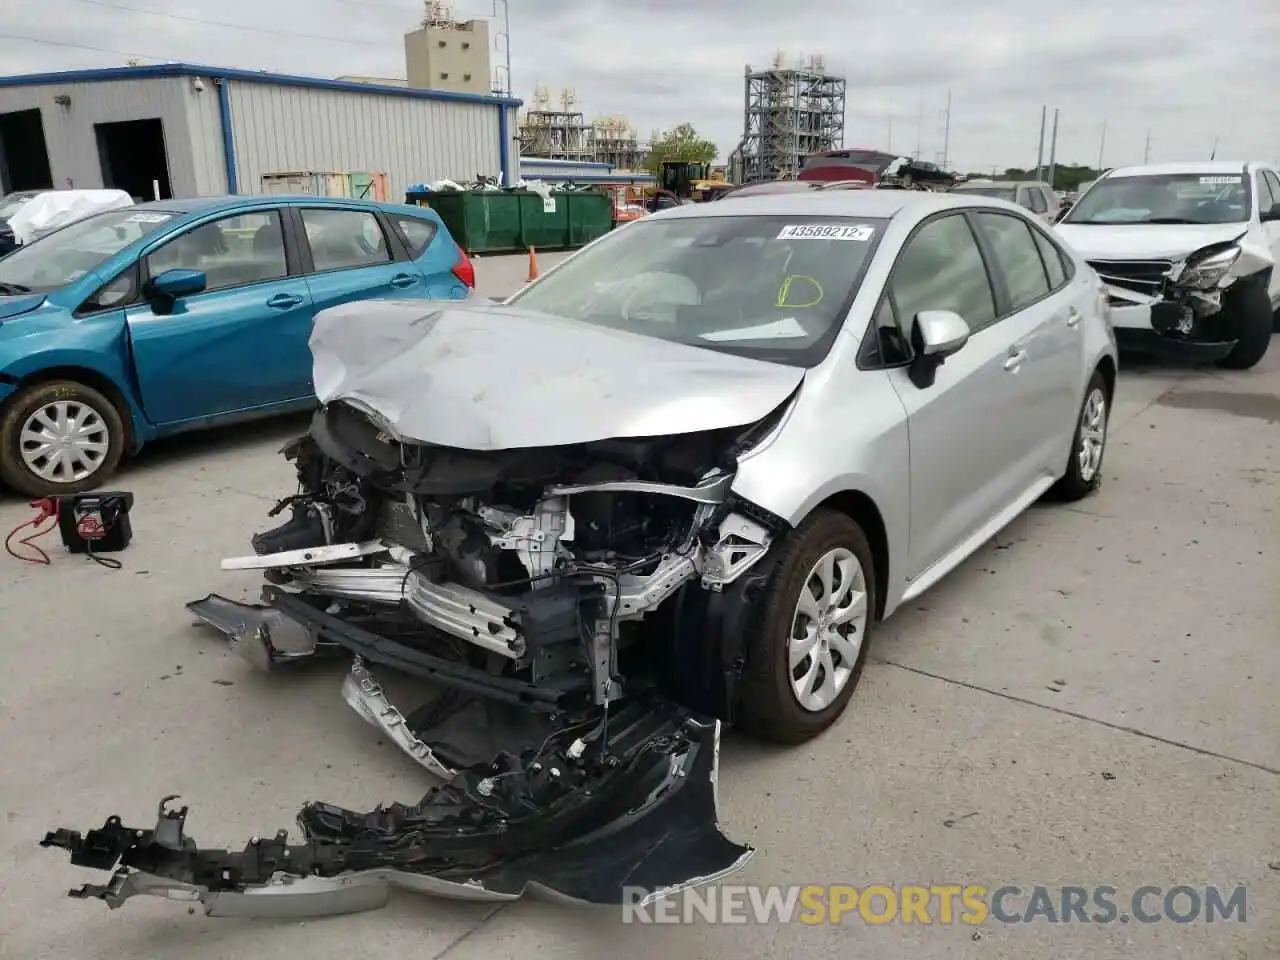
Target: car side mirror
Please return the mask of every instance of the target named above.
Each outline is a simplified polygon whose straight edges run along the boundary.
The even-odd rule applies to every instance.
[[[965,346],[971,334],[969,326],[959,314],[948,310],[926,310],[918,313],[914,318],[911,339],[914,356],[908,373],[913,382],[919,389],[925,389],[933,385],[938,367],[944,363],[946,358],[956,353]]]
[[[1280,221],[1280,201],[1273,204],[1270,209],[1262,212],[1261,219],[1264,222]]]
[[[207,277],[203,271],[175,268],[166,271],[151,279],[147,286],[147,299],[151,301],[154,312],[163,314],[171,312],[178,299],[203,292],[207,286]]]
[[[203,271],[176,268],[165,271],[150,281],[150,292],[154,295],[160,295],[175,299],[200,293],[206,289],[207,283],[206,275]]]

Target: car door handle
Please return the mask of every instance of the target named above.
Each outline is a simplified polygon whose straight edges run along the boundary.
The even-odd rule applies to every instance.
[[[1004,371],[1014,372],[1019,368],[1027,355],[1024,349],[1019,349],[1010,353],[1003,365]]]
[[[1081,313],[1073,307],[1068,314],[1066,323],[1068,327],[1075,328],[1080,324],[1083,318]]]
[[[392,278],[391,285],[398,288],[405,288],[413,285],[418,282],[418,277],[408,274],[399,274]]]
[[[287,309],[301,304],[304,300],[301,296],[282,293],[275,295],[268,300],[266,304],[268,307],[276,309]]]

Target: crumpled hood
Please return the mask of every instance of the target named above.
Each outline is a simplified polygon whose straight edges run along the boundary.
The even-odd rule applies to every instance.
[[[0,296],[0,322],[29,312],[40,306],[45,300],[45,294],[23,294],[10,296]]]
[[[805,370],[730,355],[504,306],[422,301],[366,301],[333,308],[318,314],[311,338],[316,395],[323,404],[343,399],[375,413],[401,438],[477,451],[577,444],[612,438],[680,434],[752,424],[779,406],[802,382]]]
[[[1086,259],[1119,260],[1167,259],[1176,261],[1211,244],[1236,241],[1246,233],[1247,225],[1242,223],[1195,225],[1169,224],[1124,224],[1106,225],[1059,223],[1055,228],[1061,237]]]

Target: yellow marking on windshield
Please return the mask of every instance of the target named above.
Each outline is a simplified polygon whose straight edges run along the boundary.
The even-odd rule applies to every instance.
[[[824,292],[820,283],[813,277],[805,275],[788,275],[783,280],[779,288],[775,307],[789,309],[803,309],[815,307],[824,300]],[[816,292],[816,297],[806,302],[793,303],[788,301],[792,286],[795,281],[811,284]]]

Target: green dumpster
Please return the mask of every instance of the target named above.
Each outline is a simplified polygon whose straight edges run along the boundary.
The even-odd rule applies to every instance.
[[[548,199],[527,190],[436,192],[412,192],[406,195],[406,202],[429,206],[439,214],[456,241],[471,254],[521,252],[531,247],[550,250],[578,248],[607,233],[612,227],[612,199],[608,194],[595,190],[552,193]]]

